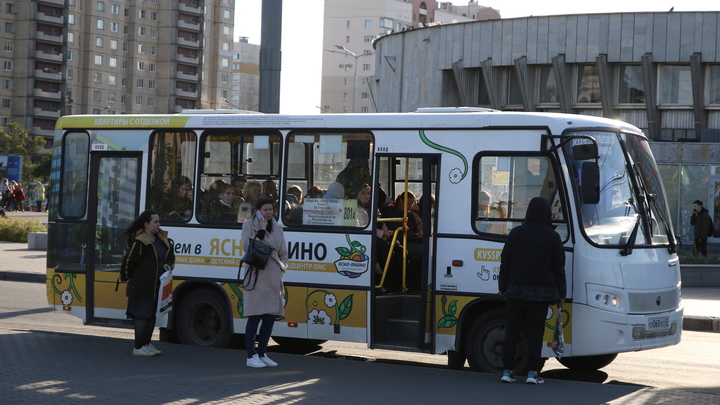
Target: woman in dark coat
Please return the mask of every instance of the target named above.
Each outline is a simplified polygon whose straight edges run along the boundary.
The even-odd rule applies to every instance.
[[[261,270],[245,267],[244,314],[247,318],[246,331],[247,366],[257,368],[269,366],[273,367],[278,365],[266,355],[267,347],[276,316],[284,316],[284,292],[283,279],[288,261],[287,245],[284,238],[283,230],[275,220],[273,216],[274,210],[273,200],[265,196],[258,198],[255,204],[256,214],[243,224],[241,237],[243,248],[249,246],[249,241],[254,237],[273,248],[272,254],[265,268]],[[255,344],[258,326],[262,322],[256,351]]]
[[[150,343],[156,320],[156,314],[160,276],[174,267],[175,257],[172,247],[167,237],[167,232],[160,229],[159,215],[156,211],[146,210],[127,228],[126,235],[129,249],[121,267],[121,280],[127,281],[126,294],[128,298],[127,316],[134,321],[135,339],[133,355],[146,357],[162,354]]]

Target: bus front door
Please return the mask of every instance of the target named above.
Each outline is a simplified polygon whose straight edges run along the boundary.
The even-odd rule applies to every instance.
[[[376,274],[373,319],[373,347],[380,348],[402,347],[408,349],[425,350],[434,343],[428,340],[427,326],[431,323],[431,304],[432,295],[427,286],[432,285],[432,272],[428,271],[433,267],[435,243],[435,211],[438,181],[437,176],[440,157],[436,155],[379,156],[377,162],[378,182],[375,187],[374,195],[388,194],[385,204],[377,202],[380,206],[375,212],[378,229],[395,230],[394,234],[385,240],[375,239],[374,250],[379,270],[385,274]],[[404,226],[408,229],[407,239],[403,238],[402,221],[404,205],[392,203],[406,190],[410,191],[408,199],[414,198],[416,205],[408,204],[407,221]],[[403,278],[403,263],[406,270]]]
[[[127,244],[124,233],[128,226],[139,214],[139,201],[140,183],[142,178],[141,165],[142,153],[106,152],[91,153],[91,165],[88,194],[88,221],[85,252],[87,261],[87,290],[86,323],[127,323],[125,315],[127,300],[125,293],[125,284],[120,284],[116,290],[122,256]]]

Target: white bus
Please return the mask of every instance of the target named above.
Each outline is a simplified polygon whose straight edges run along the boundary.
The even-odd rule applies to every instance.
[[[278,220],[284,228],[290,257],[285,279],[286,298],[285,317],[275,324],[273,339],[281,345],[301,345],[333,340],[367,343],[368,347],[447,354],[450,368],[463,367],[466,358],[474,371],[500,372],[505,300],[496,293],[500,254],[509,230],[523,222],[528,200],[541,195],[552,204],[553,222],[565,245],[568,289],[564,311],[565,355],[559,361],[571,369],[598,369],[610,363],[619,353],[676,345],[681,339],[683,307],[680,296],[680,266],[662,182],[647,140],[639,129],[619,121],[579,115],[502,112],[478,109],[426,109],[403,114],[270,115],[233,111],[188,111],[174,115],[93,115],[61,117],[57,122],[51,180],[47,280],[49,305],[82,318],[85,324],[125,326],[125,287],[116,288],[126,226],[144,209],[155,209],[174,244],[175,260],[172,312],[158,321],[163,339],[194,345],[224,347],[246,327],[238,266],[242,252],[240,231],[258,192],[278,199]],[[231,214],[217,215],[213,210],[218,188],[234,190]],[[425,209],[410,215],[404,203],[388,206],[388,202],[410,190]],[[550,344],[556,307],[550,307],[542,356],[554,357]],[[521,369],[525,361],[525,341],[520,341],[517,362]],[[382,228],[399,228],[386,241],[378,236]],[[371,193],[370,203],[358,196],[363,189]]]

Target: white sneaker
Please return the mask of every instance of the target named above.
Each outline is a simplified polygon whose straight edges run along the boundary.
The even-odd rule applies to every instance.
[[[155,346],[150,343],[145,346],[148,350],[149,351],[155,355],[161,355],[162,353],[162,351],[158,350]]]
[[[249,367],[258,368],[263,368],[268,366],[264,363],[264,362],[260,360],[259,356],[256,354],[251,357],[247,359],[246,365]]]
[[[133,355],[135,356],[148,357],[155,356],[155,353],[150,351],[147,347],[148,346],[144,346],[139,349],[133,349]]]
[[[278,366],[278,363],[272,360],[271,360],[266,354],[259,358],[263,363],[269,367],[274,367]]]

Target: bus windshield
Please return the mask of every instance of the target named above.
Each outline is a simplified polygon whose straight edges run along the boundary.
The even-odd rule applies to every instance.
[[[581,204],[582,225],[587,236],[591,241],[599,245],[608,245],[623,246],[630,249],[634,246],[670,244],[674,239],[664,190],[657,166],[646,139],[639,136],[622,133],[592,131],[575,134],[592,136],[597,142],[599,150],[599,167],[600,171],[599,192],[600,198],[598,204]],[[573,167],[580,168],[582,163],[573,161],[572,153],[567,153]],[[566,145],[566,151],[570,151]]]

